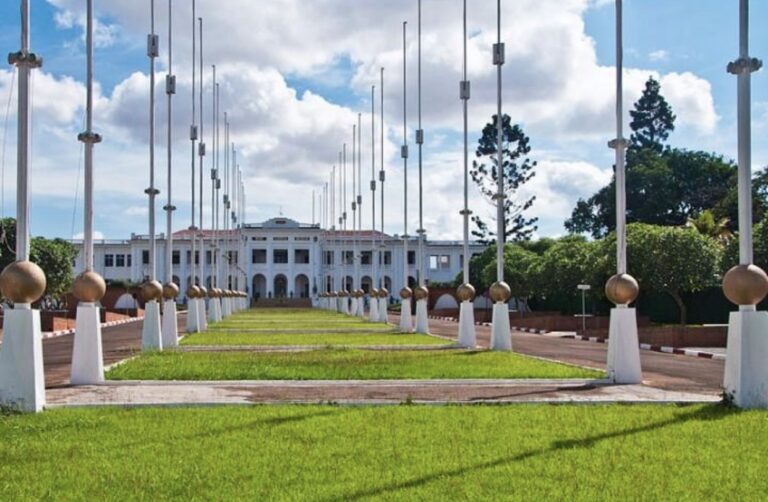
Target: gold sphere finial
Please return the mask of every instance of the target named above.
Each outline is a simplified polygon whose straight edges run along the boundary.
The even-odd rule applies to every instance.
[[[44,294],[47,284],[46,278],[42,269],[36,264],[28,260],[26,261],[17,261],[7,265],[0,275],[0,290],[5,298],[15,303],[32,303],[36,301]]]
[[[188,288],[187,293],[187,297],[190,298],[195,299],[200,297],[200,289],[197,285],[193,285]]]
[[[92,303],[97,302],[103,298],[106,292],[106,284],[103,278],[97,273],[93,271],[85,271],[78,275],[73,282],[72,291],[75,297],[80,301],[86,303]]]
[[[141,288],[142,296],[145,302],[149,302],[155,300],[161,300],[163,292],[163,287],[159,281],[155,280],[151,280],[144,283]]]
[[[424,286],[419,286],[414,289],[413,293],[414,297],[417,301],[427,299],[429,295],[429,290]]]
[[[495,282],[490,288],[489,294],[493,302],[498,303],[506,303],[510,299],[512,294],[510,286],[504,281]]]
[[[475,288],[471,284],[467,283],[463,283],[457,288],[456,295],[460,302],[471,301],[473,300],[476,294]]]
[[[626,305],[634,302],[639,294],[639,286],[636,280],[630,274],[617,274],[611,277],[607,282],[605,288],[605,292],[608,300],[617,305]]]
[[[163,291],[162,295],[165,300],[173,300],[178,296],[179,292],[179,288],[174,282],[170,282],[163,285]]]
[[[403,300],[411,298],[413,295],[413,291],[408,287],[404,287],[400,290],[399,294],[401,298]]]
[[[768,275],[759,267],[753,264],[748,265],[739,265],[732,268],[725,275],[723,281],[723,291],[728,300],[737,305],[755,305],[761,302],[768,294]]]
[[[389,298],[389,292],[387,288],[383,287],[379,289],[379,298],[381,298],[385,299]]]

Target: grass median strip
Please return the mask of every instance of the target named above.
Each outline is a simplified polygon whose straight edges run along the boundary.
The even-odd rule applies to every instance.
[[[452,343],[446,340],[426,335],[412,334],[391,334],[371,332],[349,333],[340,332],[316,333],[263,333],[241,332],[226,333],[216,332],[205,332],[187,336],[180,343],[185,346],[261,346],[300,346],[305,345],[320,346],[324,345],[331,346],[339,345],[352,346],[379,346],[428,345],[448,345]]]
[[[35,415],[0,415],[0,500],[60,499],[64,500],[203,499],[234,500],[496,500],[761,500],[768,491],[768,479],[763,471],[768,447],[768,414],[764,411],[741,412],[716,405],[697,406],[646,405],[574,406],[567,405],[342,407],[308,405],[239,407],[58,409]]]
[[[329,349],[295,353],[211,352],[164,352],[146,353],[107,372],[107,378],[113,380],[333,380],[506,378],[604,378],[604,372],[535,359],[513,353],[481,351],[371,351],[348,349]]]

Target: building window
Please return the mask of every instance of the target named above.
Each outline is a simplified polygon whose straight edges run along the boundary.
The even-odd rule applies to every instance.
[[[191,257],[192,255],[191,250],[187,250],[186,255],[186,261],[188,264],[191,263]],[[195,250],[195,264],[199,264],[199,251]]]
[[[353,251],[343,251],[342,256],[342,264],[347,265],[352,265],[354,261],[354,255]]]
[[[228,255],[229,261],[229,263],[233,264],[237,264],[238,262],[238,252],[236,251],[229,251]]]
[[[324,265],[333,265],[334,263],[334,255],[333,251],[325,251],[324,254]]]
[[[212,256],[212,252],[209,250],[207,251],[206,252],[206,264],[215,264],[216,257],[214,253]]]
[[[272,241],[287,241],[290,239],[287,237],[273,237]]]
[[[180,263],[180,251],[178,250],[173,250],[172,253],[172,265],[179,265]]]
[[[125,267],[125,255],[123,254],[118,254],[116,255],[115,256],[115,263],[116,267]]]
[[[256,237],[252,237],[252,241],[266,241],[267,239],[266,237],[262,236],[254,236]]]
[[[149,257],[149,250],[142,250],[142,264],[145,265],[149,265],[150,262]]]
[[[296,249],[294,252],[294,263],[299,264],[310,264],[310,254],[309,250],[305,249]]]
[[[415,251],[408,251],[407,259],[408,263],[408,265],[414,265],[416,261],[416,255]]]
[[[130,254],[126,255],[126,257],[127,260],[126,265],[127,267],[131,267],[132,265],[132,256],[132,255]]]
[[[370,251],[363,251],[361,254],[361,264],[364,265],[371,265],[372,261],[372,252]]]
[[[288,264],[288,250],[284,249],[277,249],[273,251],[273,263],[278,264]]]
[[[114,265],[114,255],[112,254],[105,254],[104,257],[104,266],[107,267],[113,267]]]
[[[294,240],[297,241],[310,241],[310,238],[308,237],[295,237]]]
[[[380,263],[381,263],[383,259],[383,265],[391,265],[392,263],[392,258],[391,251],[386,251],[382,254],[384,255],[380,254]]]
[[[264,249],[252,249],[252,264],[267,264],[267,251]]]
[[[429,266],[430,270],[442,270],[450,268],[450,255],[430,255],[429,260]]]

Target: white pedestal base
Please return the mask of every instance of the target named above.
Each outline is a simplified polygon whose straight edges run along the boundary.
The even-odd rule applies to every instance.
[[[425,334],[429,333],[429,327],[427,307],[427,299],[422,299],[416,301],[416,321],[415,332]]]
[[[188,299],[188,305],[186,325],[186,333],[194,333],[199,332],[198,317],[198,303],[196,298]]]
[[[362,297],[358,299],[357,307],[357,311],[356,313],[357,317],[365,318],[365,299],[366,298]]]
[[[490,345],[490,350],[505,351],[512,351],[512,345],[509,318],[509,308],[506,303],[498,302],[493,305],[492,318],[492,329]]]
[[[610,310],[610,316],[607,369],[609,380],[621,384],[638,384],[642,382],[642,378],[636,317],[636,312],[635,308],[617,307]]]
[[[232,314],[231,302],[231,298],[226,297],[221,299],[222,315],[222,319],[228,317]]]
[[[472,301],[465,301],[460,304],[459,323],[459,330],[458,343],[463,347],[472,348],[476,348],[476,336],[474,320],[474,306]]]
[[[742,310],[738,312],[731,312],[729,320],[727,350],[724,381],[725,392],[732,398],[735,405],[741,408],[768,408],[768,312],[762,312]]]
[[[379,318],[379,313],[378,298],[372,297],[370,298],[369,317],[369,322],[378,322]]]
[[[404,333],[408,333],[412,332],[413,328],[412,324],[411,303],[411,298],[407,298],[401,300],[401,307],[400,322],[399,327],[400,331]]]
[[[4,334],[3,343],[0,347],[0,404],[25,412],[41,412],[45,404],[45,390],[42,347],[42,337],[39,311],[31,309],[29,304],[17,304],[13,309],[5,309],[3,330]]]
[[[340,312],[343,314],[348,315],[349,313],[349,305],[348,298],[346,297],[342,297],[338,300],[340,300]]]
[[[162,327],[161,325],[163,348],[171,348],[179,346],[178,345],[177,309],[175,300],[166,300],[163,306]]]
[[[358,304],[358,299],[356,298],[352,298],[350,302],[350,309],[349,314],[353,316],[357,316]]]
[[[145,314],[142,332],[142,350],[162,350],[161,323],[161,316],[158,302],[155,299],[145,304]]]
[[[206,306],[206,299],[202,298],[197,299],[198,305],[198,325],[199,331],[207,331],[208,326]]]
[[[210,298],[208,305],[208,322],[217,322],[221,320],[221,306],[219,298]]]
[[[379,322],[387,324],[388,322],[388,313],[387,309],[388,305],[388,298],[380,298],[378,302],[379,304]]]
[[[71,385],[79,385],[99,384],[104,382],[104,373],[100,313],[100,309],[93,303],[80,303],[77,308],[76,319],[76,326],[73,345],[71,372]]]

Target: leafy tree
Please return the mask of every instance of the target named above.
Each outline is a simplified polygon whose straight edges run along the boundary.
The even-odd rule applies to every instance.
[[[587,241],[583,236],[564,236],[555,242],[534,265],[532,270],[537,294],[542,294],[550,296],[562,296],[569,298],[578,296],[577,285],[582,284],[597,284],[601,280],[596,278],[596,259],[596,243]]]
[[[534,204],[535,196],[520,198],[519,189],[535,175],[536,162],[527,157],[531,149],[529,144],[530,140],[519,125],[512,125],[510,117],[505,114],[502,118],[502,170],[504,178],[504,241],[528,240],[537,227],[538,218],[526,218],[524,213]],[[494,196],[497,192],[497,183],[499,170],[498,161],[497,128],[498,118],[494,115],[491,122],[484,127],[476,152],[477,160],[473,161],[470,173],[472,179],[478,186],[482,195],[495,206]],[[480,216],[476,215],[471,218],[477,227],[471,233],[482,242],[489,243],[495,238],[495,233]]]
[[[645,88],[640,98],[635,104],[634,110],[630,111],[631,118],[630,127],[633,132],[630,138],[630,150],[636,150],[649,149],[661,153],[663,149],[663,144],[668,139],[669,135],[674,129],[675,116],[670,106],[660,92],[660,83],[650,76],[646,83]]]
[[[78,254],[78,250],[70,243],[62,239],[47,239],[43,237],[33,237],[30,244],[30,260],[40,266],[46,275],[47,285],[45,296],[49,299],[57,302],[62,300],[71,288],[73,279],[72,274],[72,263]],[[12,218],[0,219],[0,270],[16,260],[15,248],[16,240],[16,221]]]
[[[629,273],[636,278],[642,291],[654,291],[668,294],[675,302],[680,312],[680,325],[687,324],[687,308],[681,294],[698,292],[718,284],[721,255],[721,248],[714,240],[690,228],[678,227],[664,227],[635,223],[627,226],[627,256]],[[607,258],[602,264],[607,267],[606,274],[615,272],[615,233],[600,242],[601,254]]]
[[[721,244],[726,244],[732,239],[734,235],[729,228],[730,222],[728,218],[724,218],[716,219],[712,210],[704,210],[695,217],[689,218],[686,226],[694,229],[703,235],[707,236],[714,239]]]
[[[753,226],[753,263],[764,270],[768,270],[768,214],[763,219]],[[729,241],[725,247],[721,270],[723,274],[740,262],[739,257],[739,245],[738,238],[734,238]]]
[[[538,255],[517,245],[507,244],[504,250],[504,273],[505,281],[510,287],[513,298],[517,298],[527,305],[528,299],[536,293],[535,288],[536,285],[533,274],[533,270],[536,264],[541,259]],[[497,276],[496,263],[495,259],[487,263],[482,270],[482,279],[485,284],[491,284],[495,282]]]
[[[736,166],[720,156],[704,152],[672,149],[660,153],[646,148],[633,156],[632,164],[628,164],[626,183],[627,195],[627,221],[659,225],[685,226],[689,218],[693,218],[707,210],[712,210],[716,219],[729,218],[729,229],[735,229],[730,213],[737,213],[736,182]],[[587,200],[580,199],[570,218],[564,224],[571,233],[588,233],[597,238],[603,237],[615,228],[615,179]],[[766,206],[766,199],[756,198],[755,203],[755,214],[760,217]]]

